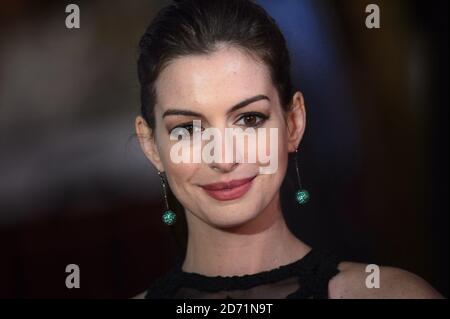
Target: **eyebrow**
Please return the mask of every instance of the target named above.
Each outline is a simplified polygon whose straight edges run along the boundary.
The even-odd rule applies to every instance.
[[[270,101],[269,97],[265,95],[256,95],[256,96],[248,98],[236,104],[230,108],[227,112],[227,114],[231,113],[237,110],[257,101],[263,100],[267,100]],[[188,110],[176,109],[169,109],[164,112],[162,116],[163,118],[170,115],[177,115],[190,116],[203,117],[201,113],[196,112]]]

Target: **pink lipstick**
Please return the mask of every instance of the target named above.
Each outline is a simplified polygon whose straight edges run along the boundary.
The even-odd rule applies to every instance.
[[[205,185],[201,185],[207,194],[217,200],[223,201],[236,199],[241,197],[251,188],[253,179],[257,176],[253,176],[253,177],[226,182],[214,183]]]

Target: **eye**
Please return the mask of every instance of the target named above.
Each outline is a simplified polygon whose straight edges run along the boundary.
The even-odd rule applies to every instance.
[[[257,112],[249,112],[251,113],[246,113],[242,115],[236,123],[238,125],[240,125],[248,127],[254,127],[262,125],[269,117],[267,115]]]
[[[203,131],[203,128],[199,126],[195,126],[192,124],[183,124],[185,125],[180,125],[176,127],[175,127],[170,131],[170,135],[174,135],[175,136],[180,140],[184,137],[190,138],[193,134],[195,132],[199,132]]]

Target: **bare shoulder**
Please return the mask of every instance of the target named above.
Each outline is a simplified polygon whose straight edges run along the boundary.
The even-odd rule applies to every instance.
[[[143,292],[129,299],[145,299],[146,291]]]
[[[350,299],[427,299],[444,298],[436,290],[423,279],[412,273],[399,268],[382,266],[371,268],[367,264],[350,262],[341,262],[338,267],[340,272],[329,282],[329,294],[330,298],[335,299],[345,298]],[[377,273],[379,274],[379,280],[376,279]],[[368,281],[368,286],[365,282]]]

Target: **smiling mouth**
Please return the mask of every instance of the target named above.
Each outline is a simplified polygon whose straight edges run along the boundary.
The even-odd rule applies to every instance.
[[[248,178],[236,180],[233,180],[229,182],[216,183],[204,185],[201,186],[202,190],[203,188],[207,194],[217,200],[223,201],[236,199],[241,197],[248,192],[252,185],[253,180],[256,176]]]

